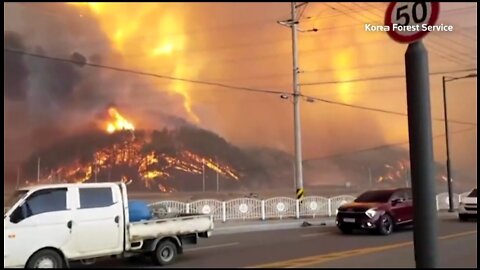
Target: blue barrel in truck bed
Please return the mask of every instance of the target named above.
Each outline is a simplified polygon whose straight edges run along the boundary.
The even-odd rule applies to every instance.
[[[145,220],[150,220],[152,217],[152,213],[151,209],[145,201],[135,200],[128,201],[129,213],[129,221],[131,222],[135,222]]]

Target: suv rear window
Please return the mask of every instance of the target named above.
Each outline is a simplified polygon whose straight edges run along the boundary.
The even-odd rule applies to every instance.
[[[472,192],[467,196],[470,197],[477,197],[477,189],[476,189],[472,190]]]

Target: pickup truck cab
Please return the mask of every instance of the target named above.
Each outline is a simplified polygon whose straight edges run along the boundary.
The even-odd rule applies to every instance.
[[[92,263],[96,258],[108,256],[119,258],[137,254],[147,254],[159,265],[171,264],[182,250],[184,244],[196,244],[198,237],[209,237],[213,229],[213,216],[192,214],[169,217],[161,217],[130,223],[126,185],[122,183],[99,183],[83,184],[58,184],[33,186],[18,190],[12,197],[11,206],[4,215],[4,267],[51,268],[61,268],[68,267],[70,262],[77,261]]]

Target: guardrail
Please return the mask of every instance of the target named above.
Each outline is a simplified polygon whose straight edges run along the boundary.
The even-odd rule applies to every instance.
[[[220,220],[225,223],[228,220],[250,220],[258,219],[262,220],[271,219],[296,218],[305,217],[319,217],[335,216],[338,208],[343,204],[353,201],[357,197],[352,195],[341,195],[329,198],[318,196],[307,196],[301,201],[287,197],[275,197],[262,200],[254,198],[239,198],[226,201],[222,201],[214,199],[207,199],[199,200],[187,203],[178,201],[158,201],[149,205],[157,211],[163,211],[169,213],[190,213],[209,214],[213,216],[214,220]],[[444,192],[436,195],[436,202],[437,210],[445,210],[449,208],[448,193]],[[454,208],[457,208],[461,199],[469,194],[469,192],[458,194],[453,194]]]

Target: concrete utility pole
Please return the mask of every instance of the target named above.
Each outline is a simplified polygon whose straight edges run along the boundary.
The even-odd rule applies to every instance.
[[[444,116],[445,121],[444,122],[445,127],[446,149],[446,154],[447,158],[446,162],[447,170],[447,178],[449,206],[449,212],[454,212],[453,193],[452,185],[451,166],[450,158],[449,135],[448,120],[447,107],[446,86],[446,82],[463,79],[470,78],[476,78],[478,74],[471,74],[461,77],[448,77],[444,76],[442,77],[443,93]]]
[[[446,148],[446,152],[447,158],[446,162],[447,168],[447,180],[448,188],[449,212],[454,212],[452,191],[451,170],[450,156],[449,145],[449,134],[447,113],[446,92],[446,81],[445,76],[442,77],[443,89],[443,98],[444,110],[445,126]]]
[[[297,24],[298,24],[296,12],[296,2],[291,2],[291,16],[292,42],[293,64],[293,90],[294,124],[294,132],[295,154],[295,177],[297,186],[296,189],[297,199],[301,199],[303,196],[303,179],[302,154],[301,131],[300,102],[299,104],[300,91],[298,81],[298,75],[299,71],[298,62],[298,45]]]
[[[293,90],[294,124],[294,141],[295,163],[295,168],[294,172],[295,176],[296,190],[297,199],[301,200],[304,196],[303,179],[302,153],[301,130],[300,99],[301,96],[298,77],[299,72],[298,59],[298,28],[299,18],[297,18],[297,8],[309,4],[306,2],[301,3],[291,2],[291,19],[277,22],[281,25],[286,26],[291,28],[292,32],[293,75]],[[288,99],[288,95],[281,95],[281,99]],[[317,29],[311,29],[301,32],[317,31]]]

